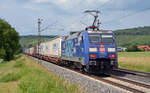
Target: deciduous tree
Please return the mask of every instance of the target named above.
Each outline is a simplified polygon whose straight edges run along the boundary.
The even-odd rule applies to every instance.
[[[12,28],[10,24],[7,23],[9,22],[4,21],[6,20],[0,19],[0,58],[4,58],[3,59],[8,61],[12,59],[13,59],[14,55],[18,52],[20,47],[19,40],[19,35],[17,31],[16,33],[16,31],[13,27]]]

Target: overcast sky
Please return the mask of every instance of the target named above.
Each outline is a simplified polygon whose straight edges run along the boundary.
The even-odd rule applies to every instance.
[[[41,26],[42,29],[48,27],[46,26],[50,27],[41,34],[46,35],[51,35],[55,34],[60,35],[66,34],[70,31],[73,31],[80,30],[84,29],[86,25],[90,25],[92,23],[93,17],[89,15],[82,13],[86,10],[92,10],[96,9],[100,11],[101,11],[100,18],[102,24],[100,25],[101,29],[108,29],[112,30],[119,29],[136,27],[143,26],[150,26],[150,0],[0,0],[0,17],[4,19],[10,23],[19,33],[21,35],[36,35],[37,33],[37,21],[38,17],[43,19]]]

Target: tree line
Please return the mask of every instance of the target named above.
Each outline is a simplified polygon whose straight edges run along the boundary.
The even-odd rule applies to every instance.
[[[118,30],[114,31],[114,33],[116,36],[121,35],[150,35],[150,26],[144,26],[146,27],[142,27],[134,28],[126,29]]]
[[[5,60],[8,61],[14,58],[14,55],[18,53],[20,49],[19,38],[19,33],[7,22],[3,19],[0,18],[0,58]]]

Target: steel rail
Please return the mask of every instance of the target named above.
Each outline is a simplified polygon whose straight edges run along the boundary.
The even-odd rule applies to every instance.
[[[120,68],[116,69],[113,70],[115,71],[122,72],[126,74],[130,74],[139,76],[144,77],[150,78],[150,73],[137,71],[133,70],[124,69]]]
[[[111,75],[111,78],[117,79],[123,81],[133,84],[139,86],[150,89],[150,85],[145,84],[134,81],[122,78],[118,77],[114,75]]]

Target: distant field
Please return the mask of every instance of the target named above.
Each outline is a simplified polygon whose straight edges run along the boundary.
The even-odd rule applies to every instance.
[[[82,93],[80,89],[76,86],[68,83],[58,76],[53,73],[49,72],[40,65],[35,63],[31,60],[24,56],[20,56],[22,57],[18,57],[17,59],[10,62],[8,62],[0,63],[0,93]]]
[[[150,52],[120,52],[118,53],[119,57],[118,59],[119,63],[119,67],[121,68],[125,68],[133,70],[143,71],[146,72],[150,72]]]

